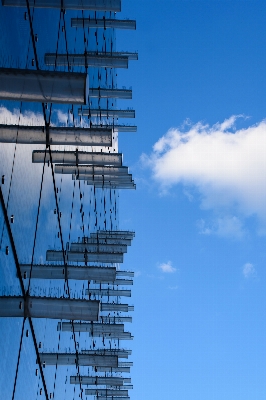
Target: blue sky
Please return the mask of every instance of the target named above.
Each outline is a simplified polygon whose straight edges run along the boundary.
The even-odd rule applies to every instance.
[[[117,33],[117,49],[139,50],[139,61],[131,63],[129,70],[119,73],[119,84],[133,85],[133,104],[136,110],[138,134],[120,134],[119,145],[124,154],[124,164],[130,166],[137,183],[137,192],[120,193],[120,227],[136,229],[136,237],[126,257],[125,266],[138,271],[134,289],[134,362],[132,399],[149,398],[156,400],[164,398],[208,400],[265,398],[265,346],[265,282],[265,227],[265,138],[266,40],[265,30],[266,4],[261,1],[146,1],[123,1],[123,16],[137,19],[137,32]]]
[[[265,244],[266,236],[265,134],[266,100],[266,37],[265,33],[266,3],[261,1],[191,1],[123,0],[121,18],[137,18],[137,32],[117,31],[117,50],[139,51],[139,62],[131,61],[129,70],[118,70],[118,86],[133,86],[133,102],[118,102],[118,107],[135,107],[138,132],[131,134],[119,133],[119,149],[124,155],[124,165],[129,166],[137,185],[137,190],[119,191],[120,229],[136,230],[136,236],[121,268],[136,271],[132,302],[135,306],[132,332],[135,338],[128,346],[133,348],[132,399],[231,400],[265,400],[266,344],[265,308],[266,300]],[[13,235],[20,238],[20,257],[24,262],[33,249],[28,237],[32,238],[35,228],[29,214],[36,216],[37,201],[28,204],[28,197],[38,200],[41,165],[31,168],[31,146],[26,150],[18,147],[9,211],[16,210]],[[36,254],[44,254],[48,246],[60,248],[54,202],[51,175],[46,173],[36,249]],[[19,22],[9,36],[2,23],[2,43],[12,54],[20,46],[21,66],[31,65],[32,53],[16,39],[19,32],[23,41],[29,27],[20,9],[10,9],[5,20],[7,27],[14,14]],[[49,23],[49,34],[37,24],[41,14],[36,12],[34,28],[38,33],[38,51],[43,53],[54,46],[58,24]],[[18,396],[36,396],[40,383],[34,376],[23,378],[28,369],[20,368]],[[72,189],[71,176],[60,192],[60,206],[63,210],[63,229],[68,233]],[[38,340],[44,342],[47,348],[55,348],[55,324],[44,329],[42,322],[36,321]],[[13,352],[17,354],[20,328],[1,329],[6,352],[12,347],[7,338],[13,333]],[[35,371],[35,353],[30,341],[23,339],[23,359],[31,362],[29,369]],[[1,162],[8,177],[12,167],[13,145],[2,153]],[[72,223],[71,240],[76,240],[80,232],[80,200],[75,205],[78,216]],[[1,252],[5,272],[11,270],[15,277],[15,265]],[[88,199],[93,198],[92,190],[83,185],[86,207],[90,207]],[[45,371],[52,393],[53,369]],[[61,348],[69,347],[70,339],[61,338]],[[69,370],[61,369],[59,373],[63,383]],[[73,388],[61,386],[71,398]],[[75,32],[83,49],[82,32]],[[25,113],[25,123],[31,123],[32,115]],[[14,359],[11,355],[10,371],[15,369]],[[72,289],[75,295],[79,288],[74,281]],[[75,186],[75,199],[79,199],[79,190]],[[9,188],[7,183],[3,189],[6,197]],[[5,52],[3,63],[10,62]],[[71,12],[66,12],[68,26]],[[35,178],[39,185],[31,185]],[[33,111],[41,112],[39,105]],[[93,214],[88,221],[94,223]],[[22,111],[29,110],[25,104]],[[13,293],[20,289],[12,287]],[[21,238],[21,225],[24,233]]]

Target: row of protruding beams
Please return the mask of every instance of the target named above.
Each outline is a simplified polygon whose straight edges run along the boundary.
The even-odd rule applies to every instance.
[[[99,231],[96,233],[91,235],[91,237],[83,237],[81,242],[75,242],[71,243],[70,248],[68,247],[66,251],[58,250],[47,250],[46,255],[46,261],[54,262],[67,260],[73,262],[86,262],[84,263],[92,262],[115,263],[123,263],[123,256],[127,251],[127,246],[130,245],[133,238],[134,232],[113,231],[111,233]]]
[[[87,182],[88,185],[92,185],[100,188],[105,187],[105,188],[109,187],[130,189],[134,189],[136,186],[132,179],[132,175],[128,173],[128,169],[126,167],[122,167],[122,153],[85,152],[76,150],[77,151],[52,151],[48,153],[46,150],[37,150],[32,152],[32,162],[35,163],[48,163],[52,162],[56,164],[55,172],[59,174],[71,174],[73,179],[83,180]]]

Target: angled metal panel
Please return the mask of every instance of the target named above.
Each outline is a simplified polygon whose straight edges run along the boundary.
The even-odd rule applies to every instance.
[[[92,281],[96,280],[102,283],[111,283],[115,281],[116,277],[116,268],[112,267],[81,266],[75,266],[69,265],[67,266],[55,264],[53,265],[48,264],[44,265],[40,265],[20,264],[20,268],[22,276],[25,279],[30,277],[34,279],[62,279],[85,280]]]
[[[114,355],[92,355],[82,354],[60,353],[39,353],[41,362],[46,364],[46,366],[51,365],[68,365],[91,366],[99,366],[118,367],[118,357]]]
[[[100,307],[101,311],[120,311],[125,312],[134,311],[134,306],[130,306],[126,304],[121,304],[105,303],[101,303]]]
[[[116,190],[123,189],[136,189],[136,185],[132,182],[128,182],[110,181],[99,182],[95,181],[86,179],[86,181],[87,185],[92,186],[96,187],[94,188],[107,189],[112,189]]]
[[[123,385],[126,378],[120,377],[113,377],[93,376],[95,377],[89,376],[71,376],[70,378],[70,382],[71,384],[94,385],[98,386],[99,385],[110,385],[121,386]]]
[[[135,118],[135,110],[125,110],[105,109],[97,109],[83,108],[79,108],[78,111],[78,115],[93,117],[104,118]]]
[[[130,133],[137,132],[137,126],[129,125],[123,125],[111,124],[102,125],[105,127],[110,127],[112,128],[114,132],[125,132]],[[95,124],[93,124],[92,127],[101,127],[101,125]]]
[[[132,90],[130,89],[123,89],[107,88],[103,88],[99,87],[101,88],[90,88],[89,91],[89,97],[94,98],[115,98],[127,100],[126,99],[132,100]]]
[[[92,354],[115,355],[119,357],[117,358],[123,358],[127,359],[129,355],[132,355],[132,350],[118,349],[119,350],[113,349],[100,349],[96,350],[81,350],[81,353],[86,354]]]
[[[70,247],[70,251],[72,252],[76,252],[101,253],[112,253],[110,254],[117,253],[126,253],[127,251],[127,245],[115,244],[110,244],[90,243],[71,243]]]
[[[76,252],[68,251],[70,252],[67,252],[65,257],[67,261],[74,262],[93,262],[114,263],[123,263],[123,254],[117,253],[87,253],[89,252],[84,253]],[[59,261],[63,262],[64,260],[64,256],[62,251],[51,250],[47,250],[46,255],[46,261],[52,261],[50,262]]]
[[[79,10],[106,11],[110,11],[119,12],[121,11],[121,0],[61,0],[29,0],[29,7],[42,8],[72,9]],[[2,0],[3,6],[26,7],[27,5],[26,0]]]
[[[87,75],[83,73],[76,73],[52,71],[43,71],[8,68],[0,68],[0,99],[5,100],[39,102],[44,103],[48,102],[65,104],[86,104],[87,90]]]
[[[82,320],[87,321],[97,321],[99,316],[99,306],[100,302],[95,300],[92,301],[60,298],[38,297],[27,297],[25,301],[23,297],[0,296],[0,316],[5,317],[23,317],[57,319]]]
[[[87,67],[110,68],[123,68],[127,69],[129,57],[125,55],[115,55],[115,53],[108,55],[108,53],[99,54],[95,53],[81,54],[66,54],[46,53],[44,60],[45,64],[51,66],[80,66]]]
[[[114,317],[108,316],[101,316],[103,315],[99,316],[99,321],[103,323],[109,323],[109,324],[126,322],[131,323],[132,321],[132,317],[130,316],[118,316]]]
[[[112,230],[99,230],[95,233],[92,233],[91,236],[92,237],[96,235],[100,237],[116,237],[132,239],[135,237],[135,232],[133,231],[122,231],[116,230],[118,231]]]
[[[130,271],[123,271],[117,270],[116,275],[117,277],[121,276],[134,277],[134,272]]]
[[[72,331],[79,332],[92,332],[96,334],[113,333],[124,333],[124,324],[111,324],[93,323],[77,322],[73,323],[67,322],[60,322],[57,329],[62,331],[65,332],[74,332]]]
[[[93,176],[100,175],[128,175],[128,167],[124,166],[117,167],[113,166],[108,166],[86,165],[79,165],[78,167],[75,165],[60,164],[56,164],[55,167],[55,173],[66,174],[72,174],[79,175],[77,174],[91,175],[95,175]]]
[[[120,390],[102,389],[85,389],[85,395],[94,395],[99,397],[104,396],[110,397],[117,396],[128,396],[128,391],[124,390]],[[98,368],[97,371],[99,370]]]
[[[107,18],[101,19],[79,18],[71,18],[71,25],[72,27],[81,28],[87,27],[94,28],[101,28],[108,29],[106,28],[117,29],[125,29],[136,30],[136,21],[134,20],[130,20],[108,19]]]
[[[124,297],[131,297],[131,291],[129,290],[115,290],[111,289],[107,288],[109,289],[86,289],[85,291],[86,295],[93,296],[98,296],[117,297],[115,296]]]
[[[115,368],[105,367],[97,367],[97,372],[103,372],[118,373],[116,372],[123,373],[130,373],[130,367],[119,367]]]
[[[105,165],[118,166],[118,167],[122,166],[122,153],[112,153],[94,152],[72,151],[52,151],[52,163],[63,163],[76,165],[81,164],[86,164],[103,166]],[[32,163],[43,163],[44,161],[45,151],[39,150],[34,150],[32,154]],[[51,162],[49,152],[46,152],[46,163]]]
[[[55,145],[72,145],[95,146],[112,146],[112,129],[93,129],[61,127],[48,127],[49,137],[49,143]],[[5,143],[35,144],[46,144],[46,131],[45,127],[39,126],[29,126],[7,125],[0,125],[0,142]]]

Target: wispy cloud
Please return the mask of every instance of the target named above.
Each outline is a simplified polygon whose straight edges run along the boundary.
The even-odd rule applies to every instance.
[[[164,273],[172,273],[176,272],[176,267],[175,269],[172,265],[172,262],[170,261],[166,262],[168,263],[163,263],[158,266],[159,269]]]
[[[245,278],[247,279],[251,278],[255,278],[257,275],[257,273],[253,264],[250,263],[246,263],[243,267],[242,272]]]
[[[178,285],[174,285],[176,286],[169,286],[169,289],[172,290],[177,290],[178,289]]]
[[[230,237],[236,239],[242,239],[246,234],[243,224],[241,220],[235,216],[224,216],[215,218],[210,222],[207,222],[203,219],[197,220],[197,224],[200,234],[207,235],[214,235],[222,237]]]
[[[171,129],[155,143],[151,155],[141,155],[142,162],[152,170],[153,177],[159,184],[162,191],[167,191],[174,185],[182,183],[187,188],[195,188],[199,193],[202,208],[212,210],[224,210],[224,216],[228,214],[247,217],[255,215],[266,224],[266,187],[265,183],[266,167],[266,120],[245,129],[236,130],[235,123],[240,116],[233,116],[223,122],[210,126],[200,122],[196,124],[187,123],[181,128]],[[229,222],[236,227],[237,221],[232,218]]]

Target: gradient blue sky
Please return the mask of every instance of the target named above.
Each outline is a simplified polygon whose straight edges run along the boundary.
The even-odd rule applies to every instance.
[[[118,74],[119,84],[133,86],[133,102],[129,105],[136,109],[138,134],[120,134],[119,148],[124,154],[124,164],[130,166],[137,183],[137,191],[120,192],[120,228],[136,230],[136,237],[125,259],[125,267],[137,271],[133,299],[135,306],[133,333],[134,366],[132,375],[134,386],[131,399],[234,400],[264,400],[266,391],[266,327],[265,323],[266,285],[265,259],[266,203],[265,171],[266,127],[263,121],[266,116],[266,3],[261,1],[151,1],[129,0],[123,2],[122,17],[137,18],[137,32],[117,32],[117,49],[139,51],[139,62],[131,62],[129,70]],[[172,127],[172,135],[165,136]],[[157,147],[152,147],[162,138]]]

